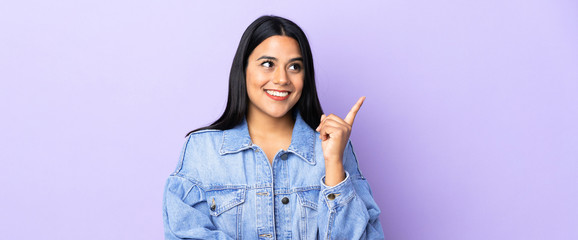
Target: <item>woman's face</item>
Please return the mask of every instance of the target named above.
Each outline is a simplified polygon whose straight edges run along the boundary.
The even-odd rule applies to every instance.
[[[284,117],[298,101],[302,92],[304,81],[304,76],[303,61],[298,43],[295,39],[285,36],[273,36],[266,39],[256,47],[249,56],[246,71],[246,83],[248,96],[250,100],[249,107],[249,113],[254,114],[264,114],[276,118]]]

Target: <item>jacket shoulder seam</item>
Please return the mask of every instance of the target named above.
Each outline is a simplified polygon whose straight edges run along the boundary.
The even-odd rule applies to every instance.
[[[206,130],[202,130],[194,132],[193,131],[190,135],[189,133],[189,136],[193,135],[197,135],[205,133],[215,132],[219,132],[224,130],[214,129],[204,129]]]
[[[192,185],[185,193],[182,199],[183,200],[187,198],[189,194],[193,189],[195,187],[197,187],[203,191],[205,191],[202,186],[201,182],[200,182],[189,177],[185,175],[180,173],[177,173],[172,175],[173,176],[182,179],[191,183]]]

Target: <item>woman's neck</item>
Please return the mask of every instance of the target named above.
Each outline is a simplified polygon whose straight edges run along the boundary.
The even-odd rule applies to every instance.
[[[256,140],[282,139],[291,138],[292,133],[295,121],[291,113],[289,112],[282,117],[278,118],[272,117],[262,112],[258,111],[251,111],[251,108],[247,114],[247,122],[250,135],[254,142]]]

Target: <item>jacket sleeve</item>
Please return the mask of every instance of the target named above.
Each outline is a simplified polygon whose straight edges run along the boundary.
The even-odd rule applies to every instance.
[[[211,221],[208,206],[205,199],[204,192],[198,185],[183,177],[173,174],[168,179],[165,187],[163,203],[163,218],[165,234],[165,239],[175,240],[178,239],[219,239],[217,240],[233,239],[222,231],[218,231]]]
[[[344,166],[346,177],[343,181],[332,187],[330,187],[324,184],[325,176],[321,178],[321,189],[318,202],[318,217],[319,239],[385,239],[379,218],[380,210],[372,196],[371,190],[368,183],[359,170],[357,160],[352,147],[351,142],[348,142],[344,154]]]

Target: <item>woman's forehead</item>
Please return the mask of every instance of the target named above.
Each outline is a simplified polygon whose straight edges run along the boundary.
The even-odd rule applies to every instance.
[[[286,36],[282,36],[276,35],[277,36],[272,36],[266,39],[262,42],[255,48],[251,54],[250,58],[259,58],[263,56],[267,56],[275,58],[280,60],[285,59],[291,59],[301,57],[301,53],[298,42],[294,39],[290,37]]]

